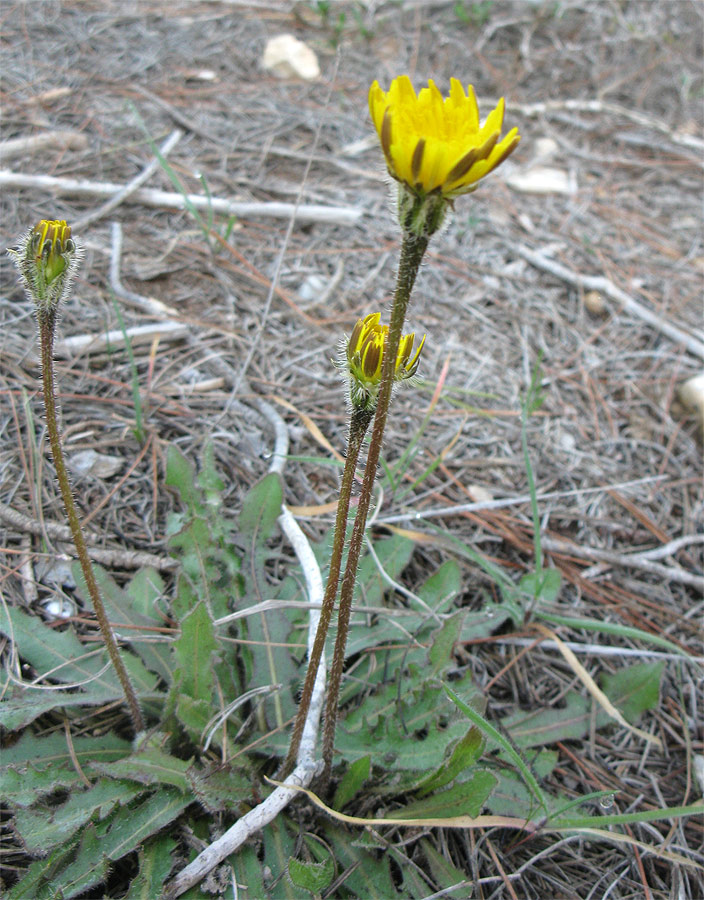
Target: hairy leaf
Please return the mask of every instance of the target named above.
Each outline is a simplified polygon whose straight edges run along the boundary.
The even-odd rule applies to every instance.
[[[73,791],[65,802],[54,809],[19,810],[15,817],[15,825],[25,845],[31,854],[44,856],[48,852],[71,836],[83,825],[92,818],[96,820],[103,819],[118,805],[123,805],[130,801],[140,792],[140,788],[127,782],[100,779],[91,788],[81,791]]]

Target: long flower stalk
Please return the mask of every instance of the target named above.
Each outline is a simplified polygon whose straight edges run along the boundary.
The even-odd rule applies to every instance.
[[[321,781],[324,789],[329,780],[331,771],[339,692],[348,634],[353,593],[361,548],[363,540],[395,377],[396,362],[407,308],[411,293],[429,238],[405,231],[402,245],[397,280],[386,345],[384,350],[377,406],[364,476],[352,533],[346,566],[341,588],[338,627],[327,694],[323,733],[323,756],[324,768]]]
[[[333,545],[327,582],[322,605],[320,618],[308,664],[288,752],[281,769],[281,776],[285,777],[292,769],[295,764],[313,691],[314,686],[333,612],[338,589],[351,495],[357,463],[366,432],[374,412],[370,409],[359,411],[351,417],[346,458],[342,476],[334,530]]]
[[[78,513],[72,493],[62,448],[57,418],[53,353],[55,329],[60,302],[66,298],[80,257],[80,252],[71,236],[71,230],[64,220],[51,221],[43,220],[26,234],[19,249],[10,252],[18,268],[28,296],[34,302],[38,325],[41,360],[41,375],[49,441],[58,481],[72,537],[104,643],[125,695],[135,733],[144,731],[144,722],[137,696],[119,652],[116,640],[102,601],[89,556]]]
[[[343,344],[338,365],[348,383],[350,416],[347,456],[341,482],[328,579],[324,596],[319,624],[310,656],[304,684],[288,752],[281,769],[284,775],[288,774],[296,761],[315,682],[332,616],[338,588],[348,522],[351,497],[357,463],[367,430],[376,410],[383,365],[388,345],[389,328],[380,324],[381,313],[373,313],[358,321],[349,339]],[[414,353],[415,334],[411,333],[399,339],[391,375],[392,381],[399,382],[412,379],[417,369],[425,338],[424,336]]]

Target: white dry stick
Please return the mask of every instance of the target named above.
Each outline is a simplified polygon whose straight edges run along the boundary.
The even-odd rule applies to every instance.
[[[603,276],[585,276],[574,272],[549,258],[542,253],[533,251],[522,245],[513,245],[514,249],[535,267],[548,272],[576,287],[601,292],[622,305],[624,309],[664,334],[676,343],[684,346],[692,354],[704,360],[704,343],[690,334],[662,319]]]
[[[140,345],[151,344],[157,337],[164,341],[173,341],[185,339],[192,331],[191,327],[183,323],[168,321],[157,323],[152,323],[126,328],[124,332],[120,329],[90,334],[75,335],[56,342],[54,350],[55,356],[60,358],[71,359],[81,354],[95,354],[124,348],[128,342],[132,347]]]
[[[352,226],[362,218],[363,210],[358,207],[338,207],[309,204],[296,205],[284,202],[237,202],[222,198],[177,193],[147,188],[140,188],[129,196],[129,201],[153,208],[184,210],[190,206],[222,214],[245,218],[266,217],[280,219],[290,219],[295,209],[295,217],[298,222],[312,222]],[[30,175],[0,169],[0,187],[34,188],[59,194],[69,194],[73,197],[111,197],[122,192],[126,186],[119,184],[57,177],[45,175]]]
[[[582,558],[590,559],[616,566],[641,570],[662,578],[666,581],[676,582],[688,585],[704,592],[704,577],[690,572],[678,566],[667,566],[652,561],[654,555],[660,548],[655,551],[646,551],[639,553],[622,553],[590,547],[583,547],[568,541],[547,537],[542,537],[542,548],[552,552],[566,554]],[[693,535],[686,538],[688,543],[700,543],[704,539],[704,535]]]
[[[72,226],[76,233],[84,229],[87,224],[92,223],[104,217],[122,203],[142,185],[150,177],[160,164],[160,158],[153,158],[149,164],[131,181],[99,208],[77,220]],[[178,143],[183,134],[181,130],[175,129],[159,149],[161,158],[165,158]]]
[[[170,882],[165,891],[165,897],[177,897],[204,878],[213,868],[234,852],[252,835],[266,826],[293,800],[297,792],[280,785],[265,800],[238,820],[232,827],[203,851]],[[308,541],[289,510],[284,506],[278,522],[291,544],[299,560],[306,582],[310,607],[308,631],[308,653],[310,654],[317,629],[323,596],[323,583],[318,564]],[[318,769],[314,753],[325,690],[325,666],[322,660],[316,679],[295,768],[282,785],[308,787]],[[275,445],[269,472],[282,472],[288,450],[288,433],[285,423],[274,409],[264,401],[259,401],[259,408],[275,429]]]
[[[111,222],[111,256],[109,273],[110,285],[116,296],[129,302],[151,315],[172,317],[178,319],[178,311],[156,299],[132,292],[123,286],[120,274],[122,243],[122,228],[120,222]]]
[[[650,128],[666,135],[669,140],[674,143],[700,154],[704,151],[704,142],[697,136],[673,131],[666,121],[647,116],[641,112],[619,105],[598,100],[578,99],[567,99],[565,100],[554,100],[529,104],[511,104],[512,112],[518,111],[525,115],[538,118],[554,112],[569,111],[622,116],[645,128]],[[702,161],[700,157],[696,162],[702,166]]]
[[[20,156],[25,158],[34,152],[52,150],[72,150],[81,151],[88,148],[88,138],[82,132],[61,130],[59,131],[43,132],[35,135],[13,139],[0,143],[0,160]]]
[[[454,516],[466,512],[501,509],[530,502],[531,498],[530,494],[516,496],[487,501],[476,501],[465,504],[458,504],[426,509],[421,511],[403,513],[377,517],[376,522],[380,524],[387,524],[408,521],[418,521],[425,519]],[[646,484],[661,483],[666,480],[666,476],[648,476],[643,478],[604,486],[538,493],[537,498],[539,502],[554,499],[562,499],[573,496],[581,497],[610,490],[624,490]]]

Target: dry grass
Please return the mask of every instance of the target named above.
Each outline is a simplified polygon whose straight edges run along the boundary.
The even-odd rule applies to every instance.
[[[559,607],[576,615],[634,625],[702,655],[702,592],[675,573],[702,574],[702,450],[695,417],[677,404],[677,386],[703,368],[697,355],[608,299],[603,316],[588,312],[583,291],[528,263],[518,249],[552,250],[554,260],[582,275],[603,275],[663,319],[702,341],[702,9],[692,2],[459,3],[469,22],[449,3],[339,4],[347,15],[337,57],[314,3],[73,3],[3,4],[3,138],[72,130],[87,139],[83,150],[59,145],[2,162],[11,171],[127,184],[153,157],[133,112],[135,106],[157,145],[177,126],[185,132],[168,159],[187,190],[202,194],[201,175],[214,197],[360,207],[364,213],[358,225],[296,224],[284,245],[287,222],[265,216],[238,218],[226,247],[209,248],[192,215],[127,202],[78,233],[87,251],[73,300],[64,311],[61,335],[96,334],[118,326],[110,290],[111,220],[124,228],[121,279],[129,291],[166,303],[189,328],[189,339],[135,347],[149,442],[145,453],[134,439],[130,365],[124,353],[81,353],[58,363],[68,455],[88,448],[122,457],[120,474],[109,479],[86,477],[77,485],[81,505],[103,547],[164,553],[164,523],[173,499],[162,489],[164,449],[174,442],[193,460],[212,438],[233,511],[266,467],[271,440],[266,424],[246,411],[253,395],[287,399],[342,451],[346,418],[338,376],[328,360],[357,317],[386,303],[392,288],[398,239],[375,141],[352,154],[349,147],[371,135],[365,107],[368,82],[406,72],[444,84],[454,75],[474,83],[479,99],[506,95],[509,125],[518,124],[524,139],[516,155],[472,197],[459,200],[453,224],[432,244],[409,315],[409,327],[428,332],[421,394],[398,393],[385,453],[394,460],[418,427],[446,359],[450,367],[442,396],[407,474],[412,482],[440,454],[443,462],[403,505],[387,497],[378,519],[445,506],[444,527],[518,575],[531,567],[532,535],[528,503],[464,513],[453,509],[488,492],[496,499],[525,495],[526,475],[520,447],[520,398],[538,354],[542,353],[546,402],[529,424],[529,442],[538,485],[548,557],[565,578]],[[614,789],[621,810],[693,801],[701,791],[691,772],[692,752],[702,752],[701,683],[669,666],[652,726],[666,744],[663,755],[648,751],[623,729],[595,735],[581,746],[559,746],[562,786],[575,792]],[[624,850],[571,840],[530,862],[547,845],[513,846],[487,834],[475,846],[456,833],[446,839],[471,857],[480,897],[704,897],[696,876]],[[6,260],[2,270],[0,365],[2,502],[37,522],[63,523],[60,500],[45,453],[31,311]],[[473,648],[472,666],[496,713],[550,704],[574,677],[556,651],[493,640]],[[44,553],[62,549],[6,522],[1,588],[9,603],[43,605],[58,589],[35,576]],[[8,247],[36,219],[55,216],[75,223],[100,205],[101,199],[4,187],[0,239]],[[275,80],[257,66],[267,37],[291,30],[319,52],[322,83]],[[514,192],[504,179],[530,164],[541,137],[557,142],[551,164],[570,173],[575,193],[536,195]],[[335,471],[306,462],[288,464],[285,499],[292,507],[322,505],[336,499]],[[702,848],[700,822],[636,831],[636,837],[669,836],[679,847]],[[694,539],[657,561],[665,572],[627,564],[625,555],[660,547],[685,535]],[[293,454],[324,454],[302,417],[288,409]],[[410,587],[442,556],[421,542],[407,576]],[[464,600],[477,608],[492,585],[467,566]],[[591,672],[613,672],[622,660],[594,651],[580,658]],[[156,318],[125,298],[120,302],[127,327]],[[329,514],[305,520],[313,538],[330,526]],[[278,286],[268,308],[265,300],[283,247]],[[161,167],[147,186],[173,190]],[[621,562],[594,560],[591,550],[613,551]],[[609,646],[608,635],[570,635]],[[562,102],[600,100],[597,110]]]

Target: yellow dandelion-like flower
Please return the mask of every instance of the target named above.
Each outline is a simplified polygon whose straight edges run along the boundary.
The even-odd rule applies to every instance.
[[[481,126],[474,88],[469,84],[466,95],[461,82],[452,78],[449,96],[444,98],[432,79],[417,95],[409,78],[404,75],[393,80],[385,93],[376,80],[369,90],[369,106],[372,120],[378,134],[390,175],[419,197],[439,192],[447,201],[475,189],[478,182],[507,158],[521,140],[515,127],[501,139],[505,104],[503,97]]]
[[[377,312],[358,320],[345,347],[345,359],[343,366],[349,375],[352,404],[357,407],[375,405],[382,371],[383,357],[388,338],[388,326],[380,324],[381,313]],[[416,373],[419,365],[421,352],[425,341],[425,334],[414,352],[415,332],[401,336],[395,367],[394,380],[399,382],[413,377]]]

